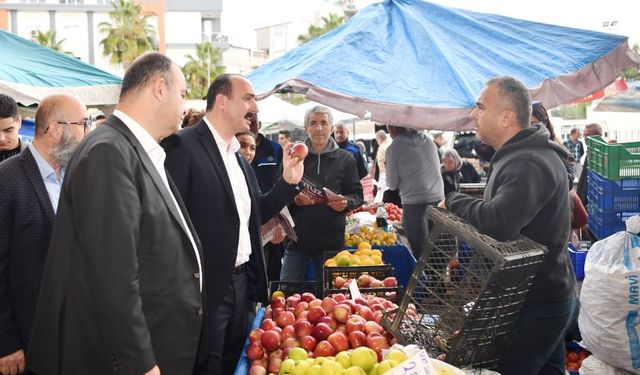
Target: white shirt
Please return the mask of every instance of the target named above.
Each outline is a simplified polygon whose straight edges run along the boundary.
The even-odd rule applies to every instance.
[[[140,125],[130,117],[121,111],[116,110],[112,113],[121,120],[131,131],[140,143],[152,162],[160,176],[179,214],[181,221],[191,243],[197,260],[200,275],[203,275],[200,257],[194,238],[189,228],[177,202],[170,188],[167,177],[164,165],[166,154],[164,150],[152,136]],[[202,283],[203,277],[199,277],[200,289],[202,292]]]
[[[227,144],[205,116],[204,121],[208,126],[216,142],[229,177],[240,222],[238,248],[235,266],[237,267],[249,261],[252,250],[249,229],[249,223],[251,212],[251,200],[246,180],[243,172],[240,166],[236,152],[240,149],[240,145],[235,137],[232,138],[231,143]]]

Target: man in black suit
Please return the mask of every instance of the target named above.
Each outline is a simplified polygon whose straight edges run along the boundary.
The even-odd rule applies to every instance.
[[[25,367],[24,353],[28,346],[39,289],[49,243],[63,175],[71,154],[85,134],[88,128],[86,107],[75,97],[67,95],[54,95],[43,98],[36,113],[36,128],[33,141],[20,153],[0,163],[0,260],[0,375],[22,373]],[[11,98],[5,97],[0,100],[9,99],[17,114],[17,105]]]
[[[163,166],[165,154],[158,141],[176,131],[181,118],[187,89],[185,79],[179,67],[161,53],[149,53],[137,58],[125,73],[119,102],[113,115],[81,143],[70,162],[62,188],[57,216],[43,278],[27,359],[28,369],[40,375],[59,374],[143,374],[190,375],[195,362],[202,318],[201,280],[199,242],[179,195]]]
[[[268,297],[264,256],[260,236],[260,226],[276,214],[300,192],[298,186],[303,174],[303,164],[288,156],[291,145],[284,148],[283,173],[269,193],[263,195],[250,165],[238,152],[239,144],[234,135],[249,131],[251,119],[258,111],[255,94],[249,81],[239,75],[223,75],[216,78],[209,88],[207,95],[207,114],[197,125],[182,130],[164,144],[167,151],[166,165],[179,190],[203,244],[203,267],[207,277],[205,285],[205,318],[196,374],[232,374],[238,361],[247,332],[247,317],[253,302],[266,302]]]

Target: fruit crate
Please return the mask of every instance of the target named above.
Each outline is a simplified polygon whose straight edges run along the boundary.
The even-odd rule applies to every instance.
[[[610,180],[616,180],[624,178],[640,179],[640,142],[632,142],[612,144],[608,144],[600,136],[592,136],[587,138],[587,144],[589,149],[588,158],[588,163],[589,167],[599,174]]]
[[[403,299],[404,293],[404,288],[401,286],[393,288],[359,288],[359,292],[363,295],[373,295],[387,299],[392,302],[397,303]],[[347,298],[351,298],[350,293],[348,289],[337,289],[325,289],[324,293],[324,297],[333,295],[334,294],[343,293]]]
[[[273,292],[278,291],[282,291],[285,295],[287,297],[297,293],[311,292],[318,297],[322,296],[323,289],[322,286],[322,282],[318,281],[269,281],[269,295],[271,296]]]
[[[545,247],[521,236],[512,241],[500,242],[481,234],[472,226],[448,211],[430,207],[427,212],[431,227],[426,249],[419,259],[399,308],[385,313],[380,323],[403,344],[413,343],[424,347],[433,358],[446,354],[446,362],[458,367],[470,366],[491,369],[496,368],[502,347],[509,339],[513,324],[517,318],[533,279],[546,254]],[[466,252],[467,260],[459,264],[456,277],[452,277],[447,262],[462,250]]]
[[[640,212],[640,179],[632,179],[610,180],[589,169],[587,178],[588,188],[588,203],[591,204],[604,211],[613,211],[620,212],[625,211],[636,212]]]
[[[599,208],[589,202],[588,207],[589,212],[588,217],[588,226],[597,239],[601,240],[617,232],[626,230],[625,221],[631,217],[636,215],[640,215],[640,209],[636,212],[630,212],[624,211],[620,212],[612,211],[606,211]]]
[[[392,265],[384,264],[386,265],[364,266],[346,266],[342,267],[338,266],[334,267],[323,266],[323,289],[327,290],[329,289],[333,289],[333,281],[339,276],[344,277],[347,281],[351,279],[357,279],[362,275],[368,274],[379,280],[383,280],[388,277],[394,277],[395,275],[394,269]],[[325,257],[329,256],[330,257],[334,256],[337,252],[325,252]]]

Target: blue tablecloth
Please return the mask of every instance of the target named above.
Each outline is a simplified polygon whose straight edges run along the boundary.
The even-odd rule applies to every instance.
[[[249,344],[249,338],[247,337],[245,344],[243,348],[241,356],[235,370],[234,375],[248,375],[250,367],[251,364],[247,357],[245,352],[247,347]],[[264,308],[260,308],[256,313],[255,319],[253,321],[251,325],[250,330],[257,329],[260,325],[263,319],[265,310]]]
[[[398,284],[406,288],[410,277],[416,264],[416,261],[411,252],[407,247],[401,244],[396,245],[386,246],[379,246],[375,247],[382,250],[384,263],[391,264],[394,268]],[[317,278],[312,265],[307,269],[306,278],[308,280],[320,280],[321,278]]]

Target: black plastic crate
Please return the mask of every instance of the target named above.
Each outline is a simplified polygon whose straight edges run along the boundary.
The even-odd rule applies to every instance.
[[[282,291],[287,297],[297,293],[312,292],[317,298],[321,298],[323,290],[321,281],[269,281],[269,295],[276,291]]]
[[[497,366],[501,348],[510,337],[511,330],[529,290],[531,282],[546,254],[546,247],[520,236],[515,241],[500,242],[481,234],[473,227],[448,211],[429,207],[427,214],[432,227],[426,249],[419,259],[398,309],[385,314],[381,322],[402,344],[415,343],[425,348],[433,358],[446,353],[446,362],[459,367],[466,366],[491,369]],[[449,269],[449,260],[457,255],[459,265],[454,269]]]

